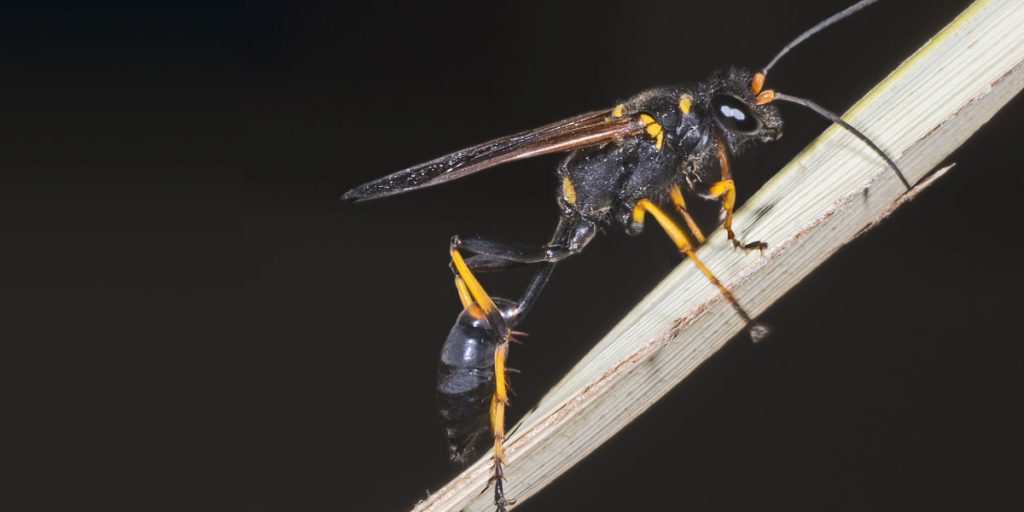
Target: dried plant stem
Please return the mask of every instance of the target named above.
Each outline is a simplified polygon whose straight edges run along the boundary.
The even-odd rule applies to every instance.
[[[507,443],[506,494],[522,503],[619,431],[694,370],[745,326],[691,262],[683,262],[573,368],[523,420]],[[703,260],[715,262],[715,271],[753,314],[760,313],[840,248],[910,198],[893,173],[868,148],[848,134],[832,126],[745,204],[734,220],[748,239],[771,241],[765,253],[734,251],[722,232],[715,233],[699,251]],[[919,181],[1024,87],[1024,3],[1017,0],[980,0],[973,4],[862,99],[843,118],[867,130],[870,136],[894,156],[911,181]],[[418,511],[492,510],[490,493],[481,494],[491,473],[490,461],[484,458],[414,508]],[[914,189],[919,192],[939,174]]]

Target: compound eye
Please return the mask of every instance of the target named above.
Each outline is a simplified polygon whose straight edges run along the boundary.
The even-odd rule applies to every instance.
[[[761,122],[744,102],[733,96],[724,94],[714,96],[711,100],[711,104],[714,115],[719,124],[727,130],[738,133],[748,135],[756,134],[761,128]]]

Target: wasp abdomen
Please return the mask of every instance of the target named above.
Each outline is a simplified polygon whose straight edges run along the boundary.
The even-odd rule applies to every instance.
[[[472,305],[460,313],[442,348],[437,379],[437,395],[439,415],[449,446],[449,454],[452,460],[461,462],[470,456],[481,435],[487,431],[490,402],[495,390],[494,352],[499,343],[496,332],[478,307]],[[511,302],[500,299],[495,299],[496,304],[503,310],[508,310]]]

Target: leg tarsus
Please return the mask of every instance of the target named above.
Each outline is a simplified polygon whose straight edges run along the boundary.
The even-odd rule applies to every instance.
[[[761,342],[770,335],[770,328],[762,324],[754,322],[749,325],[748,331],[751,337],[753,343],[757,344]]]
[[[745,251],[756,250],[761,252],[768,247],[767,243],[760,241],[756,241],[748,243],[744,243],[736,238],[731,236],[730,239],[734,248],[737,249],[741,249]],[[731,231],[729,234],[732,235]]]
[[[723,226],[727,233],[728,238],[732,243],[734,247],[746,250],[757,249],[762,252],[767,246],[764,242],[756,241],[749,243],[745,243],[739,240],[732,228],[733,214],[736,202],[736,188],[731,173],[728,155],[723,141],[717,140],[718,157],[721,174],[721,180],[711,184],[708,190],[709,197],[720,202],[723,216]]]
[[[504,494],[504,490],[503,486],[504,476],[503,470],[501,462],[496,460],[494,468],[494,474],[489,481],[493,481],[495,489],[494,496],[495,512],[506,512],[506,507],[511,506],[515,504],[515,500],[507,499]]]
[[[503,485],[504,477],[504,447],[505,429],[504,425],[505,409],[508,403],[506,367],[507,345],[503,344],[495,349],[494,369],[495,377],[495,389],[491,401],[491,412],[490,417],[494,444],[493,451],[494,473],[493,477],[494,485],[494,503],[497,511],[504,511],[511,502],[505,498]]]

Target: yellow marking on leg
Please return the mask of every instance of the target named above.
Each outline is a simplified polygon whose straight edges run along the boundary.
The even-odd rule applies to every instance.
[[[731,179],[731,173],[728,153],[725,141],[719,138],[716,138],[716,150],[719,163],[721,176],[722,180]]]
[[[692,103],[692,96],[684,93],[680,97],[678,105],[680,110],[685,114],[689,114],[691,109]]]
[[[481,320],[486,318],[486,313],[475,303],[471,294],[464,280],[459,276],[454,276],[455,283],[461,303],[466,311],[474,318]]]
[[[505,405],[498,401],[497,397],[493,396],[491,402],[491,421],[494,441],[493,444],[493,456],[496,463],[501,464],[504,462],[503,440],[504,436],[504,411]]]
[[[563,177],[562,186],[563,198],[570,204],[576,204],[576,193],[573,185],[569,177]]]
[[[450,254],[458,275],[463,280],[468,292],[479,307],[483,310],[485,314],[489,314],[496,309],[495,304],[469,269],[459,251],[453,246],[450,250]]]
[[[758,93],[755,99],[755,103],[758,105],[764,105],[773,101],[775,93],[774,90],[769,89]]]
[[[721,201],[721,206],[725,213],[724,228],[727,232],[729,240],[735,240],[735,235],[732,229],[733,211],[735,206],[736,194],[736,190],[733,180],[729,179],[724,179],[711,185],[709,192],[710,196]]]
[[[504,451],[503,444],[505,433],[505,408],[508,403],[506,369],[505,363],[508,351],[508,338],[500,339],[494,354],[495,387],[491,400],[489,414],[494,441],[493,450],[495,497],[495,504],[498,511],[505,511],[507,506],[512,505],[515,501],[504,499],[503,478]],[[455,284],[464,307],[476,318],[492,317],[490,321],[501,321],[500,313],[492,300],[469,269],[460,252],[453,244],[449,251],[456,271]]]
[[[467,309],[475,303],[465,283],[461,277],[455,276],[454,280],[458,293],[460,301],[464,309]]]
[[[494,444],[495,458],[499,461],[503,461],[504,454],[502,444],[505,435],[504,426],[504,410],[508,402],[506,372],[506,362],[508,350],[508,343],[501,343],[496,347],[494,357],[495,388],[491,403],[490,415],[492,431],[494,436]]]
[[[671,218],[652,202],[646,199],[640,199],[633,210],[633,219],[643,222],[644,212],[649,213],[655,218],[669,237],[673,240],[679,251],[685,254],[721,293],[737,312],[749,325],[756,326],[753,320],[739,304],[737,300],[702,261],[697,257],[692,244],[682,229]]]
[[[763,250],[768,244],[758,241],[745,244],[738,239],[732,227],[736,198],[736,190],[733,179],[726,179],[713,183],[709,189],[709,194],[712,198],[720,200],[722,209],[725,215],[723,226],[727,234],[728,239],[733,243],[734,247],[746,250],[753,249]]]
[[[639,202],[632,211],[632,219],[634,223],[642,224],[644,222],[645,212],[644,208]]]
[[[494,359],[495,387],[490,406],[490,418],[493,437],[493,453],[495,496],[495,504],[498,510],[505,510],[505,506],[515,503],[504,498],[503,481],[504,475],[503,468],[505,457],[503,445],[505,434],[505,408],[508,403],[505,360],[507,356],[508,343],[500,343],[496,349]]]
[[[716,199],[720,199],[722,208],[725,214],[723,226],[727,233],[728,239],[737,245],[736,236],[732,229],[733,212],[735,207],[736,193],[735,185],[731,177],[731,172],[729,160],[725,142],[720,139],[717,142],[717,152],[722,180],[713,183],[709,189],[709,195]]]
[[[612,112],[612,116],[616,118],[621,117],[622,117],[624,108],[624,104],[620,104],[616,106],[615,106]]]
[[[670,189],[670,195],[673,203],[678,211],[683,217],[690,231],[697,240],[697,244],[703,244],[705,240],[705,236],[687,210],[684,198],[679,185],[673,185]]]
[[[693,251],[693,245],[689,238],[681,228],[662,210],[647,199],[641,199],[636,205],[633,210],[633,220],[640,223],[644,223],[645,213],[650,213],[661,226],[666,233],[672,240],[680,251],[685,252]]]
[[[496,386],[495,395],[501,404],[507,404],[508,400],[507,391],[506,372],[505,364],[508,351],[508,343],[502,343],[496,347],[494,359],[495,365],[495,380]]]

